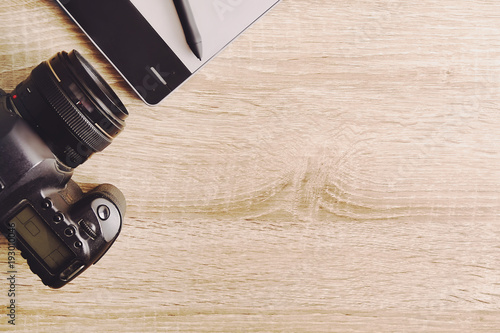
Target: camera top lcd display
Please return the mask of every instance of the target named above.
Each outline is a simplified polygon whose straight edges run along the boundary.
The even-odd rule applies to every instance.
[[[151,105],[157,104],[171,92],[179,86],[260,17],[276,4],[279,0],[109,0],[56,0],[60,5],[89,37],[145,102]]]

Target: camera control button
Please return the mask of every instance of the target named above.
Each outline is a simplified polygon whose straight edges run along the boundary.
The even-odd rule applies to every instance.
[[[74,235],[75,233],[75,229],[73,227],[69,227],[64,230],[64,234],[68,237],[70,237]]]
[[[101,220],[105,221],[110,217],[111,213],[111,212],[108,206],[104,205],[100,205],[97,209],[97,212],[98,216]]]
[[[50,199],[48,198],[47,198],[42,201],[41,206],[44,209],[48,209],[52,207],[52,203]]]
[[[53,218],[53,222],[58,223],[62,222],[64,219],[64,217],[62,213],[56,213]]]

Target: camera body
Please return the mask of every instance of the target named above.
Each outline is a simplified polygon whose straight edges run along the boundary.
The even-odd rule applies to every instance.
[[[124,214],[125,200],[122,194],[113,185],[101,185],[84,195],[79,186],[71,178],[74,171],[60,163],[50,149],[22,118],[7,108],[8,97],[4,95],[0,99],[0,222],[1,228],[5,235],[15,230],[16,235],[15,239],[16,245],[27,260],[31,270],[41,278],[44,284],[54,288],[60,288],[98,260],[114,242],[120,231]]]
[[[32,271],[39,276],[44,284],[54,288],[62,287],[100,259],[115,241],[120,231],[124,217],[126,204],[123,194],[113,185],[106,184],[100,185],[86,193],[71,179],[74,167],[88,158],[94,151],[81,145],[86,141],[79,140],[78,132],[65,122],[66,126],[44,127],[42,118],[51,118],[47,114],[55,110],[54,114],[59,114],[62,107],[54,103],[51,97],[36,91],[40,89],[40,80],[30,77],[19,85],[10,95],[0,90],[0,231],[8,238],[9,243],[16,246],[27,261]],[[78,106],[79,102],[90,108],[91,96],[84,97],[81,91],[88,92],[82,84],[82,89],[78,90],[78,100],[73,98],[62,88],[58,91],[74,109],[69,109],[73,115],[79,112],[82,119],[87,119]],[[70,60],[62,58],[51,67],[49,62],[39,65],[48,68],[47,77],[62,86],[65,82],[60,80],[64,71],[55,72],[52,68],[59,64]],[[58,139],[64,138],[58,132],[63,132],[65,127],[69,128],[71,135],[77,139],[79,145],[74,149],[68,146],[69,139],[60,144]],[[82,156],[75,157],[75,152],[84,151]],[[33,114],[42,116],[30,118]],[[68,55],[59,53],[59,57]],[[53,73],[49,76],[51,68]]]

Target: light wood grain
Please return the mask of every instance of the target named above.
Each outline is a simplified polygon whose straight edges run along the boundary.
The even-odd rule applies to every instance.
[[[122,189],[128,200],[127,220],[118,241],[100,262],[62,290],[46,289],[22,261],[19,265],[18,326],[10,327],[2,314],[0,329],[28,332],[134,332],[157,331],[224,332],[298,331],[377,332],[428,331],[451,332],[496,332],[500,326],[500,2],[491,0],[473,1],[367,1],[285,0],[160,105],[151,109],[140,102],[80,32],[51,1],[16,0],[3,2],[0,11],[0,87],[11,91],[36,65],[59,51],[77,48],[100,71],[122,98],[131,113],[126,131],[106,150],[76,170],[75,179],[84,184],[112,183]],[[0,240],[0,273],[6,269],[6,240]],[[0,309],[6,301],[6,283],[0,287]]]

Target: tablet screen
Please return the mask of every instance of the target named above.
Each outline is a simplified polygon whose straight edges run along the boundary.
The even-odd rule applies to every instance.
[[[153,105],[158,103],[204,65],[248,27],[277,3],[280,0],[105,0],[56,0],[66,13],[73,19],[107,58],[141,98],[148,104]],[[185,16],[179,12],[179,2],[190,7],[190,24],[196,28],[201,44],[201,59],[193,52],[185,25]]]
[[[191,0],[187,1],[191,8],[195,23],[201,36],[203,51],[201,61],[193,54],[186,42],[185,35],[173,0],[132,0],[132,2],[191,72],[194,72],[215,55],[250,25],[277,3],[277,0]]]

